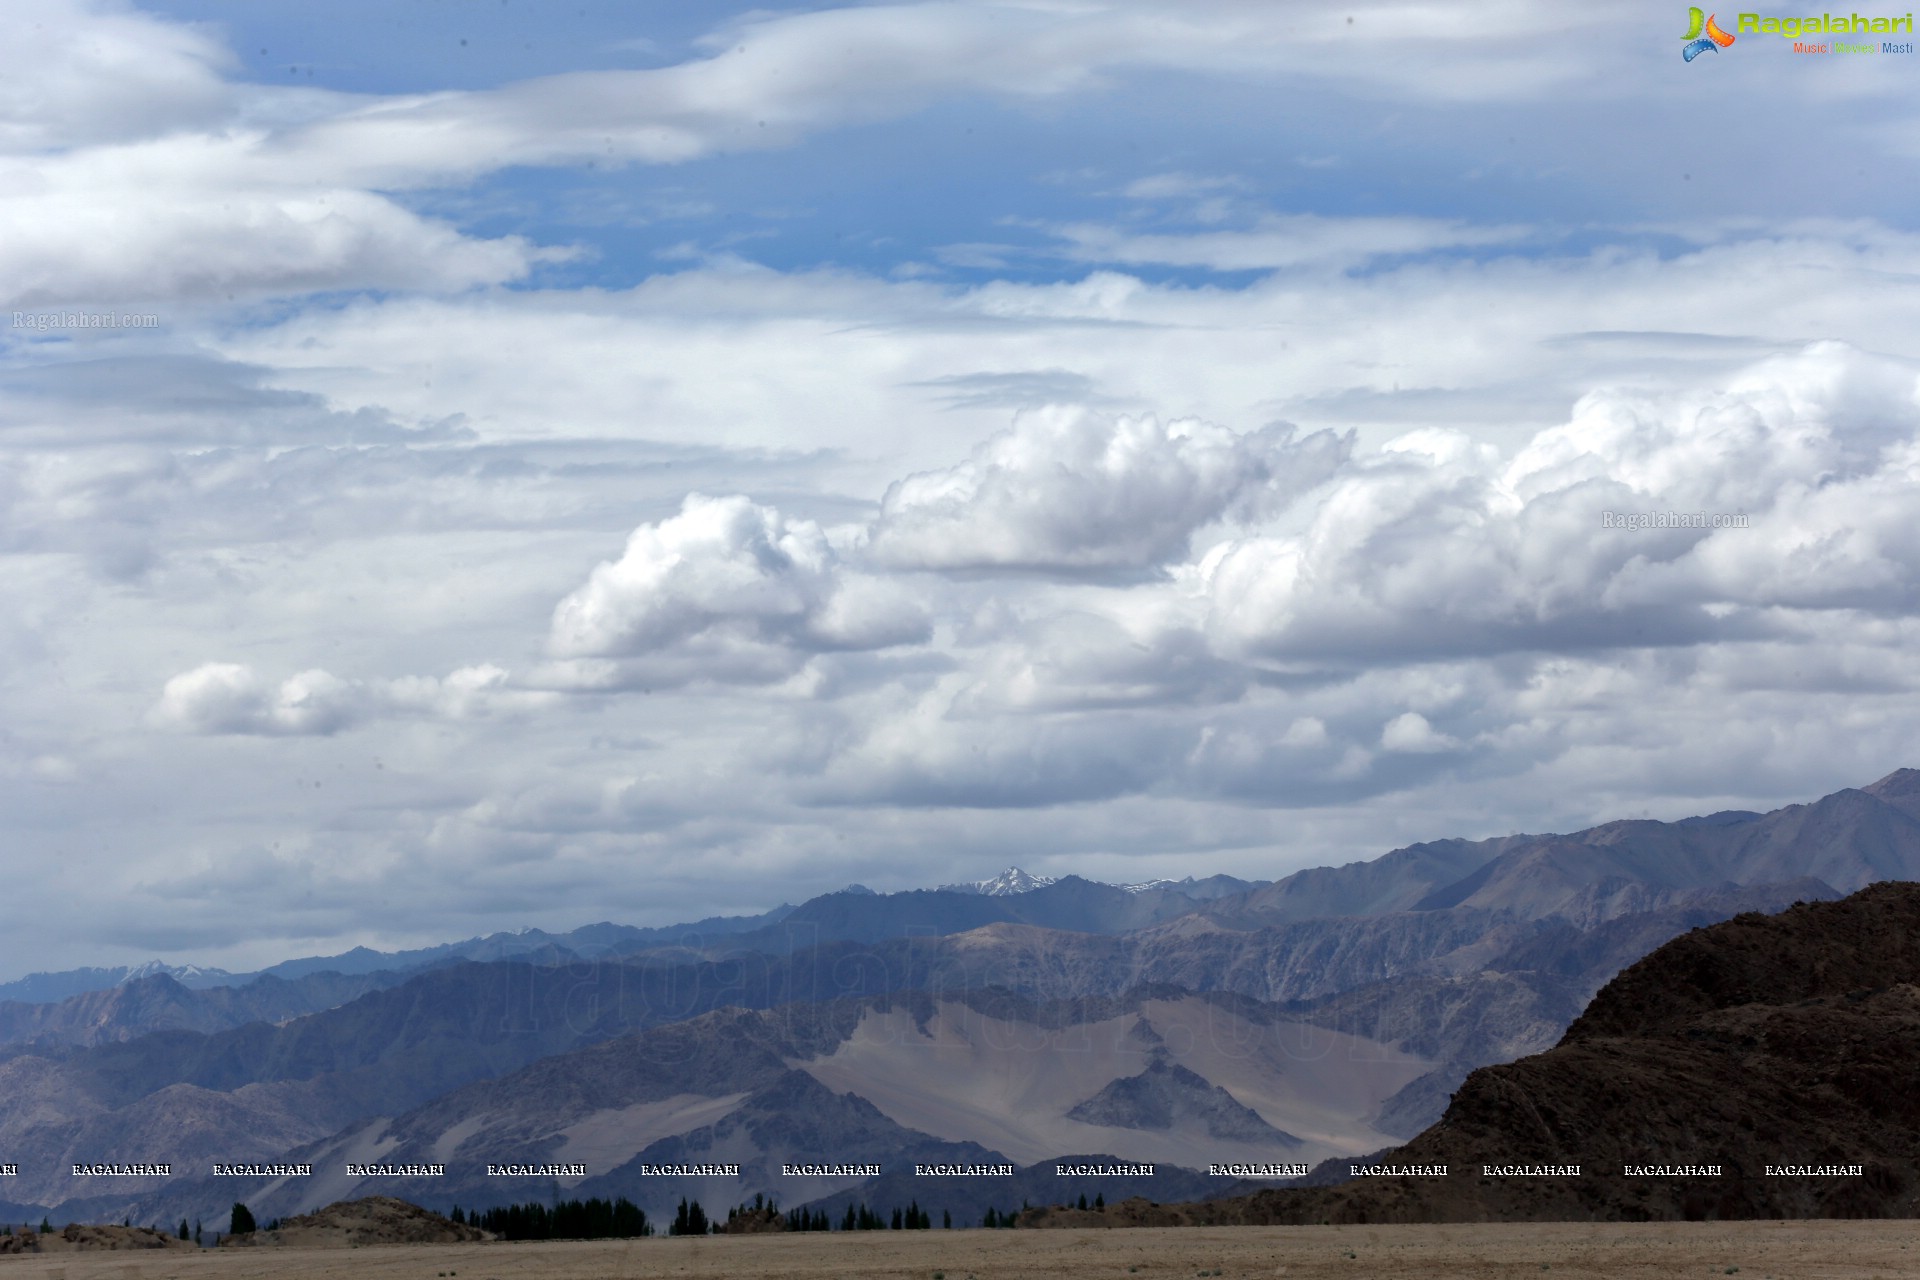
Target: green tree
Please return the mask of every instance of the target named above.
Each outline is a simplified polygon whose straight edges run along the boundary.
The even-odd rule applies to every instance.
[[[245,1204],[236,1202],[233,1207],[231,1217],[230,1234],[237,1235],[251,1233],[257,1229],[254,1216]]]
[[[942,1229],[951,1229],[952,1223],[950,1211],[943,1209],[942,1224]]]
[[[669,1235],[704,1235],[709,1233],[710,1223],[702,1207],[697,1200],[689,1201],[683,1198],[677,1208],[675,1218],[669,1229]]]
[[[180,1223],[178,1228],[177,1235],[180,1240],[184,1242],[190,1239],[190,1224],[184,1217]]]

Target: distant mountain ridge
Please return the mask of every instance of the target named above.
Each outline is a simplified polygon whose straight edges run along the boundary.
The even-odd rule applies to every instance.
[[[1869,785],[1765,813],[1729,811],[1671,822],[1620,820],[1569,834],[1512,835],[1480,840],[1449,839],[1407,846],[1371,860],[1301,870],[1272,883],[1222,876],[1108,885],[1075,876],[1045,877],[1012,867],[989,879],[882,895],[858,886],[753,916],[727,916],[653,929],[602,923],[556,934],[533,928],[396,953],[359,947],[337,955],[288,960],[251,974],[161,963],[34,974],[0,986],[0,1002],[47,1003],[163,972],[190,989],[243,985],[264,974],[289,979],[322,972],[352,974],[411,970],[461,960],[523,959],[556,964],[678,947],[708,953],[728,948],[786,950],[832,940],[875,941],[889,937],[951,934],[1002,920],[1086,932],[1125,932],[1195,912],[1226,927],[1244,929],[1312,919],[1476,907],[1537,919],[1559,916],[1593,925],[1619,914],[1656,909],[1690,891],[1815,879],[1844,894],[1878,880],[1920,878],[1920,770],[1902,768]],[[964,897],[1000,905],[967,905]]]
[[[421,967],[356,974],[329,970],[197,991],[161,972],[51,1005],[1,1007],[0,1150],[23,1163],[10,1195],[120,1220],[136,1196],[172,1194],[161,1187],[77,1185],[69,1161],[172,1152],[185,1168],[216,1158],[279,1158],[294,1150],[337,1150],[356,1134],[378,1147],[380,1126],[549,1065],[561,1081],[580,1055],[729,1011],[714,1026],[809,1025],[830,1005],[892,997],[1015,1007],[1021,1034],[981,1042],[981,1070],[1006,1067],[1051,1002],[1193,998],[1258,1000],[1286,1021],[1361,1040],[1416,1070],[1335,1127],[1269,1111],[1212,1065],[1183,1060],[1154,1071],[1147,1059],[1049,1103],[1048,1123],[1092,1116],[1100,1132],[1030,1147],[1039,1111],[993,1135],[879,1107],[897,1133],[845,1099],[927,1076],[925,1056],[828,1085],[826,1075],[755,1077],[749,1103],[654,1140],[747,1144],[800,1133],[775,1105],[793,1105],[881,1150],[967,1142],[1018,1161],[1067,1150],[1145,1151],[1168,1128],[1259,1134],[1271,1146],[1338,1132],[1357,1154],[1421,1130],[1473,1069],[1546,1049],[1614,973],[1684,930],[1744,911],[1837,897],[1875,879],[1920,879],[1920,772],[1902,769],[1872,785],[1762,814],[1729,812],[1675,822],[1611,822],[1582,832],[1415,844],[1370,862],[1306,870],[1267,885],[1220,877],[1119,887],[1070,876],[1011,892],[845,890],[774,912],[646,931],[606,923],[559,935],[527,930],[403,954]],[[498,1093],[500,1125],[535,1122],[526,1095]],[[904,1024],[888,1032],[905,1044],[920,1032]],[[806,1071],[783,1049],[781,1072]],[[635,1095],[634,1108],[668,1101]]]
[[[784,904],[755,916],[712,917],[695,922],[650,928],[600,922],[559,934],[529,928],[413,950],[383,952],[362,946],[335,955],[297,958],[244,974],[196,966],[172,966],[156,959],[140,965],[37,973],[0,986],[0,1002],[43,1005],[163,975],[192,990],[244,986],[263,978],[294,980],[322,973],[352,976],[390,971],[402,973],[448,963],[513,959],[561,963],[631,954],[656,947],[700,946],[734,933],[769,927],[794,909]]]
[[[368,974],[316,973],[290,981],[264,975],[245,985],[192,989],[167,972],[151,972],[103,990],[89,991],[52,1004],[0,1003],[0,1055],[99,1045],[161,1031],[215,1032],[256,1022],[279,1023],[342,1005],[363,995],[405,982],[407,975],[389,970]]]
[[[1205,901],[1247,892],[1265,885],[1266,881],[1250,881],[1219,874],[1203,878],[1188,876],[1183,879],[1159,878],[1141,882],[1116,884],[1075,877],[1089,883],[1137,894],[1163,889],[1173,889],[1196,901]],[[1033,892],[1059,883],[1062,878],[1032,874],[1017,866],[1010,866],[996,876],[977,881],[943,884],[935,892],[974,894],[992,897],[1002,897]]]

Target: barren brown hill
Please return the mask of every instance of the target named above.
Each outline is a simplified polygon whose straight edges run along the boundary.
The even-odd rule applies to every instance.
[[[386,1244],[454,1244],[486,1241],[494,1237],[476,1227],[456,1223],[441,1215],[398,1199],[378,1196],[332,1204],[314,1213],[286,1219],[277,1228],[229,1236],[221,1241],[221,1247],[267,1247],[283,1245],[302,1247],[355,1247]]]
[[[83,1251],[150,1250],[155,1249],[197,1249],[191,1242],[148,1227],[104,1226],[70,1224],[60,1231],[39,1232],[28,1230],[0,1236],[0,1254],[32,1254]]]
[[[1446,1166],[1447,1176],[1365,1178],[1332,1188],[1275,1190],[1207,1204],[1113,1206],[1106,1219],[1116,1225],[1345,1222],[1625,1220],[1920,1216],[1920,883],[1875,884],[1839,902],[1800,904],[1774,916],[1745,915],[1678,937],[1617,976],[1549,1052],[1471,1073],[1437,1125],[1374,1163],[1395,1167]],[[1488,1176],[1485,1166],[1575,1166],[1580,1176]],[[1083,1214],[1036,1210],[1031,1224],[1082,1225]]]

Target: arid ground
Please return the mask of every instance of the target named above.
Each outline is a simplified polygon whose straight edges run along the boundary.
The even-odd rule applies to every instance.
[[[1894,1277],[1920,1275],[1920,1221],[1678,1224],[1560,1224],[931,1232],[769,1235],[586,1243],[378,1246],[353,1249],[284,1249],[78,1253],[0,1258],[0,1277],[216,1280],[423,1280],[456,1275],[464,1280],[599,1280],[616,1277],[711,1277],[715,1280],[785,1280],[872,1277],[961,1280],[1075,1277],[1318,1277],[1488,1280],[1503,1277],[1716,1277],[1737,1273],[1743,1280]]]

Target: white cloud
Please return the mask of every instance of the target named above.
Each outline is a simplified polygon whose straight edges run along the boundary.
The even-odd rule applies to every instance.
[[[330,735],[379,715],[406,714],[455,719],[535,708],[553,702],[552,693],[514,689],[508,671],[490,664],[459,669],[444,677],[404,677],[389,681],[348,681],[319,668],[301,672],[274,686],[246,664],[210,662],[170,678],[148,718],[158,727],[199,734],[272,736]]]
[[[565,250],[537,250],[521,237],[480,240],[403,208],[383,195],[306,178],[284,183],[269,181],[251,165],[259,138],[177,136],[148,142],[12,162],[16,178],[31,185],[0,204],[0,307],[30,308],[103,300],[119,303],[250,301],[262,295],[378,288],[443,292],[518,279],[537,262],[565,257]]]
[[[1454,750],[1460,746],[1458,741],[1435,730],[1428,720],[1417,712],[1408,711],[1389,721],[1382,730],[1380,744],[1385,750],[1425,754]]]
[[[869,556],[890,567],[951,570],[1016,569],[1060,571],[1151,568],[1184,557],[1195,530],[1229,516],[1279,507],[1326,478],[1342,461],[1351,442],[1323,432],[1301,441],[1290,428],[1276,427],[1242,435],[1202,421],[1103,416],[1077,406],[1059,406],[1018,414],[1012,427],[981,444],[967,461],[947,469],[910,475],[888,487],[870,535]]]
[[[1256,75],[1282,73],[1360,83],[1398,96],[1452,99],[1527,98],[1584,74],[1565,61],[1538,57],[1538,41],[1604,25],[1588,6],[1547,2],[1425,6],[1357,6],[1355,24],[1334,13],[1288,14],[1263,4],[1130,2],[1063,6],[989,1],[852,6],[797,13],[755,13],[722,27],[704,41],[707,56],[665,68],[552,75],[488,91],[422,94],[373,102],[288,136],[282,163],[298,170],[352,174],[356,185],[386,188],[467,178],[502,166],[617,161],[674,163],[713,153],[779,146],[822,128],[900,116],[936,100],[966,94],[1049,97],[1089,88],[1110,73],[1144,69]]]
[[[1600,391],[1583,398],[1568,425],[1543,432],[1512,460],[1455,432],[1416,432],[1351,465],[1318,497],[1304,530],[1223,542],[1197,568],[1212,609],[1209,625],[1224,650],[1282,663],[1542,649],[1688,644],[1767,633],[1779,624],[1767,610],[1842,607],[1913,610],[1920,550],[1900,512],[1920,501],[1920,410],[1912,367],[1829,344],[1754,368],[1726,392],[1652,398]]]
[[[26,155],[56,147],[107,142],[214,123],[230,109],[234,93],[222,79],[233,63],[226,49],[201,30],[150,16],[109,0],[12,0],[8,7],[6,40],[0,44],[0,154]],[[0,195],[17,195],[31,180],[29,169],[0,167]]]
[[[405,299],[302,315],[268,331],[236,334],[221,343],[230,356],[275,369],[278,385],[314,392],[341,409],[377,408],[404,423],[440,421],[457,412],[486,441],[550,438],[562,432],[622,440],[644,420],[648,437],[706,448],[834,451],[839,491],[872,494],[906,473],[948,468],[975,443],[1007,426],[1001,400],[953,402],[953,379],[1027,375],[1012,391],[1033,406],[1067,393],[1116,413],[1249,426],[1284,418],[1308,430],[1355,427],[1373,443],[1420,425],[1451,425],[1508,448],[1521,448],[1591,387],[1683,388],[1723,380],[1760,355],[1804,346],[1803,333],[1821,332],[1871,350],[1901,350],[1918,338],[1902,280],[1920,269],[1920,237],[1884,229],[1869,235],[1810,229],[1730,238],[1669,259],[1641,251],[1398,265],[1357,278],[1303,274],[1235,289],[1178,288],[1105,271],[1060,284],[998,281],[957,291],[828,271],[787,274],[756,268],[689,270],[608,294],[541,292],[446,300]]]
[[[1122,189],[1122,194],[1131,200],[1182,200],[1213,196],[1220,192],[1246,189],[1248,185],[1245,179],[1233,176],[1214,176],[1177,172],[1165,172],[1133,180]]]
[[[1532,4],[1484,10],[1361,8],[1364,31],[1328,16],[1283,16],[1263,5],[919,3],[744,16],[711,34],[704,56],[664,68],[555,74],[494,88],[376,97],[227,83],[236,61],[205,33],[101,3],[33,0],[0,65],[0,152],[15,157],[0,170],[0,306],[226,300],[348,289],[452,290],[519,279],[537,262],[566,255],[516,238],[480,239],[406,209],[386,193],[461,184],[508,167],[678,162],[709,154],[781,147],[822,129],[901,116],[942,98],[983,94],[1028,99],[1083,91],[1109,73],[1160,70],[1350,77],[1397,95],[1527,96],[1564,77],[1564,64],[1535,55],[1530,37],[1596,23],[1581,7]],[[1470,233],[1403,219],[1357,220],[1345,231],[1294,218],[1251,232],[1200,238],[1117,236],[1094,227],[1069,230],[1084,256],[1120,262],[1194,261],[1231,267],[1290,263],[1330,247],[1365,255],[1419,243],[1459,243]],[[1439,45],[1449,53],[1409,65],[1394,52]],[[1366,56],[1325,57],[1365,40]]]
[[[342,728],[358,714],[360,698],[353,686],[323,670],[309,670],[288,678],[276,687],[270,686],[245,664],[211,662],[169,679],[153,714],[157,723],[189,732],[224,734],[327,734]]]
[[[327,166],[291,166],[275,156],[278,123],[348,110],[355,100],[341,95],[242,86],[228,81],[236,60],[204,30],[162,20],[104,0],[26,0],[9,13],[9,36],[0,55],[0,285],[0,308],[246,301],[265,295],[366,288],[449,290],[519,278],[532,263],[561,251],[538,251],[518,237],[479,241],[415,213]]]
[[[556,659],[589,662],[590,684],[614,677],[671,684],[700,680],[754,684],[784,680],[816,652],[888,648],[927,638],[928,621],[914,602],[871,577],[846,570],[818,526],[739,497],[712,498],[691,494],[676,517],[636,528],[619,560],[605,562],[555,608],[547,647]]]

